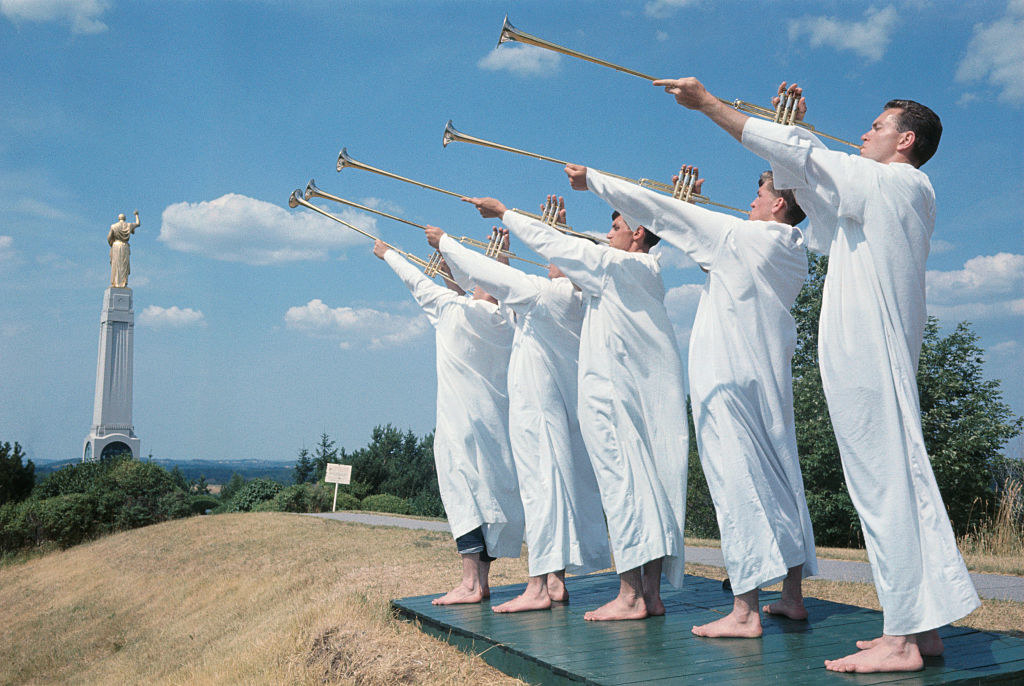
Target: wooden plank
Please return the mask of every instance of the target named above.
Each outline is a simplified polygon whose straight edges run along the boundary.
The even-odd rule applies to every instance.
[[[784,618],[764,617],[762,639],[707,639],[693,636],[690,627],[722,616],[732,608],[732,596],[715,580],[687,576],[684,589],[662,588],[668,615],[637,622],[585,622],[584,613],[603,604],[618,592],[618,578],[613,572],[566,579],[572,602],[543,612],[496,614],[490,608],[523,592],[524,584],[492,588],[491,601],[475,605],[433,606],[430,602],[436,595],[395,600],[392,604],[401,616],[413,619],[426,632],[481,657],[500,670],[533,683],[571,683],[616,684],[685,681],[689,683],[761,683],[812,684],[833,682],[847,684],[903,684],[1024,682],[1024,640],[966,628],[946,627],[940,632],[947,646],[944,658],[926,660],[926,670],[910,675],[849,675],[825,671],[822,661],[854,652],[854,640],[877,635],[881,629],[880,612],[811,598],[805,600],[812,621],[799,623]],[[779,593],[763,593],[764,602],[771,602]]]

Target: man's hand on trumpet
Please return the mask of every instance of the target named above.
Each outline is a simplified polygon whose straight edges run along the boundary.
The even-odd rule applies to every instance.
[[[510,235],[508,229],[503,227],[493,226],[492,231],[497,233],[500,238],[499,246],[501,251],[496,257],[497,261],[505,265],[509,265],[510,241]]]
[[[677,79],[660,79],[653,82],[654,86],[664,88],[665,92],[674,95],[676,102],[689,109],[703,111],[718,104],[718,100],[711,94],[699,80],[693,77],[686,77]]]
[[[463,197],[461,199],[474,205],[477,209],[483,218],[502,218],[507,208],[501,201],[494,198],[486,197],[477,198]]]
[[[696,179],[693,183],[693,193],[699,195],[702,191],[702,186],[706,179],[699,178],[699,170],[696,166],[690,165],[685,165],[681,168],[680,172],[685,175],[690,175]],[[678,173],[672,177],[672,184],[675,185],[678,181],[680,177]]]
[[[386,252],[390,249],[388,245],[376,238],[374,245],[373,254],[380,259],[383,260]]]
[[[445,234],[443,230],[435,226],[427,225],[424,232],[427,241],[430,246],[435,249],[439,249],[439,243],[441,239]]]
[[[588,187],[586,179],[587,173],[587,167],[582,165],[570,163],[566,165],[565,172],[568,176],[571,188],[578,191],[587,191]]]
[[[550,194],[546,198],[546,202],[541,208],[542,216],[554,211],[554,219],[557,223],[566,224],[566,214],[564,201],[564,197]]]
[[[772,98],[772,106],[777,107],[782,97],[787,94],[792,98],[799,98],[799,100],[794,117],[795,121],[803,121],[807,110],[806,100],[802,95],[802,89],[795,82],[787,88],[787,82],[783,81],[778,88],[778,94]]]

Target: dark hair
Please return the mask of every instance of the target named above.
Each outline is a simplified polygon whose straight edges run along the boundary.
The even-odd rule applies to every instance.
[[[660,243],[661,238],[642,225],[637,227],[629,227],[634,231],[638,229],[644,229],[644,246],[649,249]],[[617,211],[612,211],[612,222],[622,214]]]
[[[921,167],[933,156],[937,149],[942,133],[942,125],[940,119],[930,108],[911,100],[892,99],[885,104],[884,109],[900,109],[901,113],[896,118],[897,130],[901,132],[910,131],[915,132],[915,142],[907,156],[915,167]]]
[[[787,207],[784,219],[789,225],[793,226],[797,225],[807,216],[797,202],[793,190],[789,189],[779,190],[774,187],[773,178],[773,172],[769,170],[762,172],[758,182],[758,187],[767,186],[767,190],[776,197],[781,197],[786,203]]]

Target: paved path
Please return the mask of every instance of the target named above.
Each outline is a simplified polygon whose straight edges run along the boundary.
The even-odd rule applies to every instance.
[[[381,514],[360,513],[341,511],[332,513],[322,513],[310,515],[330,519],[373,525],[448,532],[449,528],[447,522],[398,517]],[[995,574],[970,573],[979,595],[983,598],[1024,602],[1024,577]],[[870,565],[864,562],[819,559],[819,577],[830,580],[869,583],[873,582]],[[687,562],[719,567],[724,567],[723,557],[720,548],[702,548],[687,546],[685,552]]]

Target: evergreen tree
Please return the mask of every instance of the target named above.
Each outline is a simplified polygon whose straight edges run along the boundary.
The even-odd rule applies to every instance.
[[[200,474],[199,479],[191,483],[190,492],[200,495],[208,495],[210,491],[205,475]]]
[[[314,463],[307,448],[303,447],[300,451],[294,470],[293,479],[295,484],[301,484],[311,481],[314,474]]]
[[[35,480],[34,463],[28,459],[22,460],[26,457],[19,443],[15,442],[13,446],[8,442],[0,443],[0,505],[9,502],[18,502],[28,497],[34,486]]]
[[[238,472],[233,472],[229,482],[222,487],[220,494],[220,499],[224,502],[230,501],[235,494],[245,485],[245,480]]]
[[[335,446],[335,441],[331,440],[326,432],[322,432],[319,443],[315,446],[313,460],[315,467],[315,482],[319,482],[325,479],[327,464],[338,461],[338,452]]]

